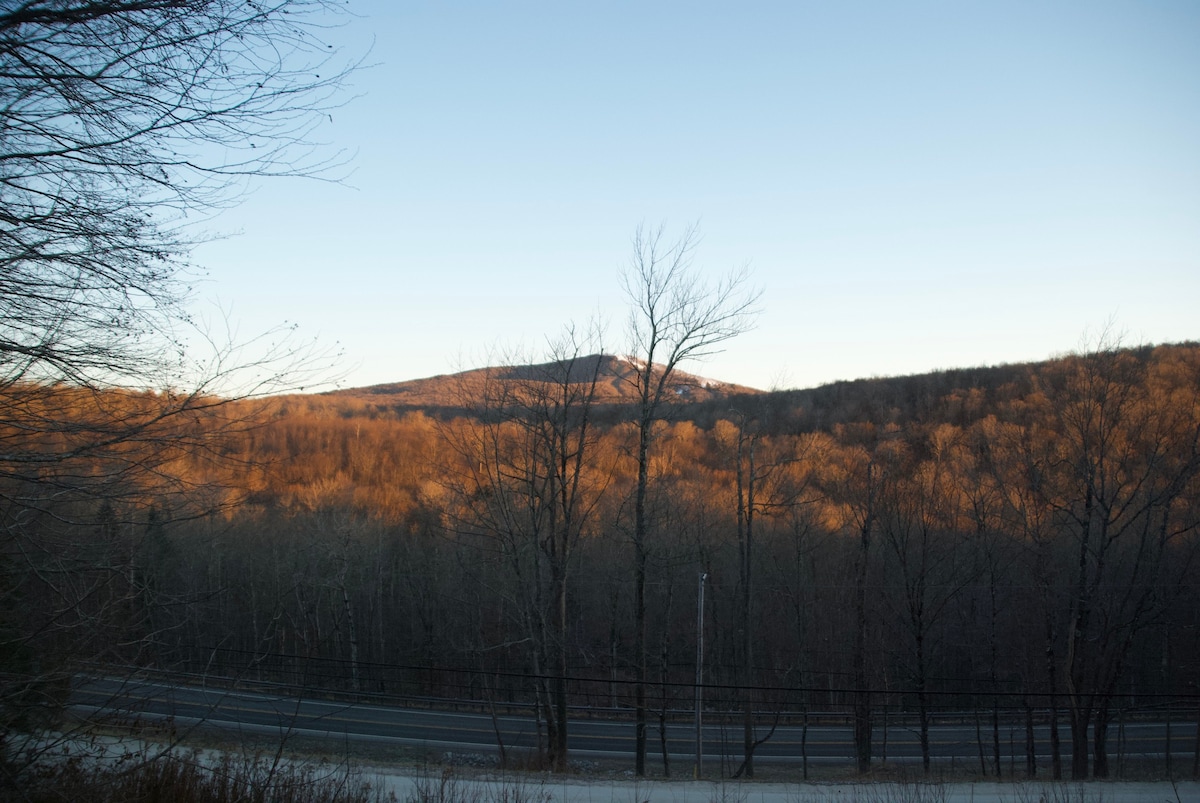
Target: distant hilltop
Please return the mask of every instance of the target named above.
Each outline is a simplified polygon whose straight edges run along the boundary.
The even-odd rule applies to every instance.
[[[617,405],[637,399],[636,374],[641,364],[637,360],[613,355],[596,354],[574,359],[568,367],[563,361],[526,365],[493,366],[401,382],[332,391],[322,395],[386,403],[390,405],[416,408],[459,407],[469,400],[479,398],[480,391],[490,382],[507,382],[558,383],[565,375],[571,383],[585,383],[597,376],[596,402]],[[676,397],[691,402],[708,402],[725,397],[762,393],[757,389],[690,374],[676,369],[672,374],[671,390]]]

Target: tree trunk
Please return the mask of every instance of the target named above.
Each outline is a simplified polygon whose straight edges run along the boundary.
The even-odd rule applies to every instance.
[[[856,764],[859,773],[868,773],[871,767],[872,740],[871,702],[866,673],[866,642],[867,628],[866,591],[868,571],[868,560],[873,522],[873,466],[867,465],[867,511],[861,528],[854,603],[855,627],[853,666],[855,689],[854,716],[854,733]]]
[[[1193,780],[1200,780],[1200,705],[1197,709],[1196,729],[1194,741],[1193,755],[1192,776]]]
[[[1052,617],[1047,607],[1044,611],[1044,620],[1046,645],[1045,649],[1047,680],[1049,691],[1049,723],[1051,755],[1052,779],[1056,781],[1062,780],[1061,746],[1057,700],[1057,677],[1056,654],[1054,644],[1054,629]]]
[[[748,475],[743,469],[744,444],[747,439],[744,432],[739,429],[736,462],[737,525],[741,563],[741,650],[742,656],[741,677],[743,701],[743,762],[741,773],[746,778],[754,778],[754,756],[755,744],[753,698],[750,688],[753,682],[752,633],[752,580],[754,487],[755,473],[753,440],[748,451]]]
[[[1094,763],[1093,774],[1095,778],[1109,778],[1107,743],[1107,736],[1108,726],[1111,719],[1111,713],[1107,704],[1102,704],[1097,710],[1093,727],[1093,755]]]
[[[993,758],[995,765],[995,774],[998,779],[1002,777],[1002,761],[998,703],[995,697],[993,703],[991,722],[992,729]]]
[[[649,452],[649,442],[652,434],[653,416],[649,396],[643,395],[638,448],[638,473],[635,497],[634,543],[635,553],[635,776],[644,778],[646,771],[647,730],[646,696],[647,664],[647,615],[645,598],[647,577],[647,556],[646,547],[647,525],[645,509],[649,478],[648,466]],[[642,385],[644,395],[650,387],[653,351],[647,357],[647,364]]]
[[[919,727],[919,737],[922,759],[923,774],[928,776],[931,768],[931,759],[929,735],[929,711],[927,689],[927,676],[925,662],[924,627],[918,622],[915,627],[915,648],[916,670],[915,682],[918,705]]]
[[[663,629],[660,647],[660,662],[659,667],[660,689],[659,726],[661,756],[663,764],[664,777],[670,778],[670,765],[667,735],[667,717],[669,705],[668,684],[669,679],[670,639],[671,631],[669,625]],[[668,579],[667,588],[667,599],[663,618],[668,624],[671,620],[671,610],[673,606],[674,587],[672,582]]]
[[[931,768],[931,755],[929,733],[929,715],[926,691],[923,682],[918,689],[919,723],[919,736],[922,759],[923,774],[928,776]]]
[[[1088,736],[1091,712],[1090,708],[1077,699],[1072,699],[1069,712],[1072,741],[1072,765],[1071,770],[1072,780],[1086,780],[1089,773],[1089,760],[1090,748]]]
[[[635,589],[635,775],[642,778],[646,772],[647,726],[646,695],[645,685],[647,672],[645,587],[646,583],[646,555],[639,542],[636,552]]]
[[[987,770],[985,749],[982,732],[982,726],[978,707],[976,706],[974,712],[974,718],[979,761],[980,767],[980,775],[985,778],[988,774]]]
[[[1036,777],[1036,745],[1033,710],[1027,699],[1025,702],[1025,740],[1026,774],[1027,780]]]
[[[556,722],[555,740],[551,747],[552,766],[556,772],[566,772],[568,767],[568,706],[567,683],[567,583],[565,577],[560,577],[558,581],[556,613],[556,619],[555,674],[553,691],[554,711]]]
[[[340,582],[340,587],[344,611],[346,617],[351,669],[352,690],[356,692],[361,691],[361,686],[359,664],[359,648],[356,624],[350,599],[343,576]]]
[[[803,768],[803,774],[804,780],[809,780],[809,708],[806,704],[804,707],[804,718],[800,727],[800,764]]]

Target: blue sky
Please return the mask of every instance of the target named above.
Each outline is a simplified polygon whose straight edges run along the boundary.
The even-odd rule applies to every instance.
[[[197,249],[194,260],[209,273],[199,295],[228,309],[243,336],[285,321],[345,352],[343,387],[398,381],[478,366],[494,348],[537,348],[569,322],[607,320],[606,351],[623,351],[626,308],[618,280],[638,224],[701,227],[697,265],[714,276],[748,264],[764,298],[757,326],[691,372],[757,387],[808,387],[836,380],[1040,359],[1077,348],[1107,326],[1131,343],[1200,340],[1200,4],[1194,2],[812,3],[395,3],[377,0],[349,5],[358,16],[330,36],[349,55],[370,47],[373,66],[354,77],[354,100],[336,112],[321,138],[357,154],[345,185],[299,180],[266,182],[212,225],[235,235]]]

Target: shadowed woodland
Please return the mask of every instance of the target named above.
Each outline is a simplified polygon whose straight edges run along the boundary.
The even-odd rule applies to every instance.
[[[840,383],[812,390],[760,393],[682,374],[754,324],[759,294],[743,268],[712,279],[693,264],[700,232],[637,228],[621,281],[629,314],[621,359],[603,356],[599,325],[568,330],[543,353],[501,360],[507,367],[325,395],[284,395],[329,374],[333,356],[276,329],[246,340],[195,313],[193,250],[206,222],[265,177],[342,178],[349,157],[321,143],[359,60],[341,57],[329,38],[352,11],[334,1],[27,0],[0,5],[0,791],[7,799],[82,799],[90,775],[119,798],[138,777],[124,768],[57,761],[79,732],[68,715],[72,685],[91,672],[124,679],[154,671],[215,684],[249,680],[294,694],[332,694],[536,712],[543,767],[566,771],[571,717],[616,714],[635,723],[634,773],[643,776],[658,733],[663,774],[671,773],[663,724],[687,711],[695,693],[699,635],[707,711],[741,736],[740,777],[754,776],[754,752],[781,719],[853,721],[857,768],[866,773],[887,754],[878,726],[902,714],[920,736],[925,772],[935,759],[929,729],[948,713],[976,724],[980,773],[1001,775],[1001,721],[1050,732],[1050,766],[1039,766],[1031,748],[1023,775],[1105,777],[1120,771],[1120,730],[1128,717],[1174,718],[1200,730],[1197,539],[1200,535],[1200,345],[1120,348],[1110,342],[1044,363]],[[213,776],[267,793],[284,750],[264,766],[254,762]],[[198,776],[151,749],[140,769],[190,785]],[[63,770],[51,798],[29,793],[46,768]]]
[[[880,754],[869,733],[884,711],[912,714],[929,764],[928,724],[940,713],[971,711],[988,735],[1003,714],[1051,724],[1061,762],[1023,770],[1078,778],[1110,775],[1108,734],[1119,717],[1174,706],[1194,721],[1200,665],[1196,556],[1200,509],[1200,346],[1097,350],[1041,363],[842,383],[807,391],[689,394],[684,373],[653,433],[646,510],[648,701],[654,719],[688,709],[694,689],[697,573],[707,572],[705,683],[713,710],[745,712],[745,775],[774,715],[849,711],[858,725],[861,768]],[[434,380],[452,404],[409,407],[370,389],[239,402],[197,401],[187,415],[156,416],[162,396],[112,391],[86,394],[62,386],[16,385],[5,392],[3,639],[6,728],[51,711],[82,662],[233,675],[351,691],[534,704],[546,723],[548,761],[565,763],[565,711],[576,706],[630,707],[636,690],[632,539],[637,437],[635,401],[595,392],[627,363],[566,353],[521,371],[485,371]],[[71,425],[33,433],[16,425],[45,407]],[[144,436],[104,443],[104,430],[133,423]],[[13,462],[12,455],[57,454],[52,466]],[[1000,773],[998,740],[995,757],[980,752],[981,770]]]

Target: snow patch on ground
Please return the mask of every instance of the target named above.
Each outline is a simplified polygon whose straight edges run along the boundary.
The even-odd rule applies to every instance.
[[[714,780],[657,780],[513,772],[479,768],[487,765],[462,760],[465,754],[449,755],[456,767],[424,769],[408,766],[359,765],[347,768],[323,763],[325,771],[349,770],[353,776],[370,781],[371,786],[403,803],[1187,803],[1200,800],[1200,781],[1132,782],[1128,781],[1050,782],[837,782],[815,783]],[[7,749],[29,750],[51,760],[71,758],[97,762],[141,760],[167,753],[187,754],[202,762],[217,765],[223,752],[213,748],[195,749],[128,737],[45,734]],[[281,757],[280,766],[303,766],[304,758]]]
[[[1200,782],[1111,782],[1063,783],[1039,782],[919,783],[799,783],[716,781],[615,780],[514,773],[472,777],[460,777],[384,770],[378,774],[368,771],[364,775],[375,778],[381,789],[394,793],[398,800],[420,800],[438,797],[439,784],[451,783],[454,798],[470,801],[497,801],[501,803],[1183,803],[1200,800]]]

